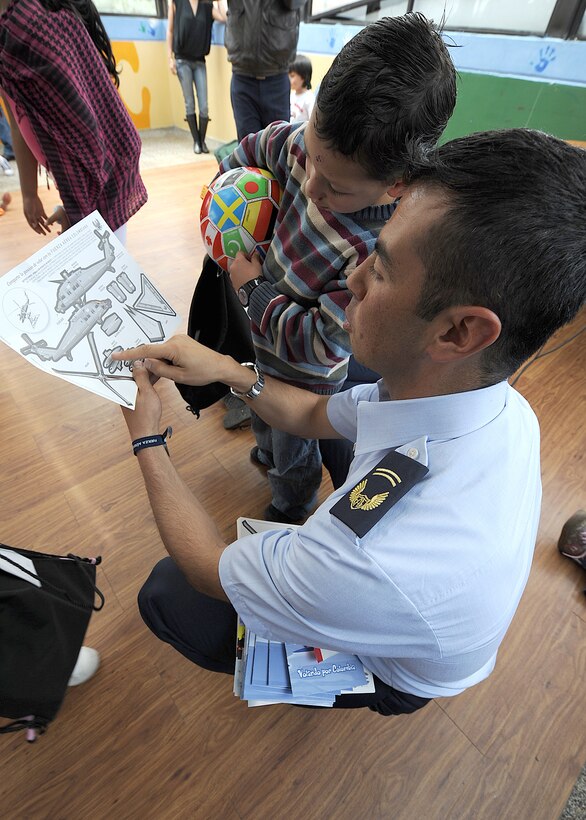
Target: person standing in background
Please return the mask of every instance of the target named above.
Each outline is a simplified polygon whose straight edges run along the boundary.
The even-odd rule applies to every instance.
[[[13,149],[11,133],[9,125],[4,115],[4,112],[0,104],[0,140],[3,144],[3,158],[8,161],[14,159],[15,157]]]
[[[212,24],[214,20],[226,22],[225,4],[208,0],[172,0],[169,4],[167,42],[170,71],[179,78],[185,105],[186,117],[194,143],[193,148],[195,154],[209,153],[205,140],[209,120],[207,78],[205,58],[210,52]],[[199,112],[199,128],[195,109],[194,85],[196,90]]]
[[[125,241],[126,222],[146,203],[147,193],[139,172],[141,140],[118,92],[118,75],[110,41],[94,4],[89,0],[0,0],[0,91],[7,104],[22,193],[25,218],[35,233],[44,234],[57,222],[63,231],[97,209],[121,242]],[[63,204],[48,218],[37,190],[38,165],[44,166],[54,179]]]
[[[289,76],[291,88],[290,101],[290,122],[308,122],[315,102],[315,94],[311,90],[312,64],[308,57],[298,54],[293,62],[289,65]]]
[[[290,96],[289,65],[295,56],[299,34],[300,10],[305,4],[305,0],[228,0],[228,6],[225,41],[229,61],[232,65],[231,100],[239,141],[249,134],[257,132],[277,120],[290,121]]]

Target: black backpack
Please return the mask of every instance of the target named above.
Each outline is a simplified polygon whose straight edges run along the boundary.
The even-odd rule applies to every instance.
[[[239,362],[254,361],[255,356],[250,329],[250,320],[247,313],[240,303],[229,279],[229,275],[206,255],[201,273],[196,285],[190,308],[187,332],[189,336],[215,351],[231,356]],[[215,403],[229,392],[228,386],[218,381],[205,386],[193,386],[182,384],[175,385],[187,403],[187,409],[199,418],[200,411]]]
[[[68,681],[74,669],[92,612],[102,608],[105,599],[96,586],[96,566],[102,559],[79,558],[73,555],[61,556],[0,545],[0,716],[12,721],[0,726],[0,734],[25,730],[29,741],[42,734],[58,712],[66,693]],[[96,593],[102,603],[95,606]]]

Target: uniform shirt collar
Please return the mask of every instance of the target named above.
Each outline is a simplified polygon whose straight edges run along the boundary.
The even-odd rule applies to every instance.
[[[357,436],[355,448],[356,455],[398,446],[423,437],[429,440],[445,440],[459,437],[482,427],[496,418],[506,405],[509,384],[505,381],[485,388],[459,393],[406,400],[391,400],[381,379],[378,385],[378,400],[360,401],[357,407]]]

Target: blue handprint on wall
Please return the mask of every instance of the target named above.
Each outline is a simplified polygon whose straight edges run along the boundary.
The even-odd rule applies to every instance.
[[[540,49],[539,54],[539,61],[535,64],[533,64],[536,72],[543,73],[550,63],[556,59],[556,49],[552,46],[547,46]]]

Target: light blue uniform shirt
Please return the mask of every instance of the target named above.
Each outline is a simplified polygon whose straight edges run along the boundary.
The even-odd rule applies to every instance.
[[[328,414],[333,427],[357,444],[348,479],[297,531],[277,530],[240,538],[223,552],[220,562],[220,579],[225,592],[249,629],[266,638],[349,651],[358,655],[367,668],[396,689],[424,697],[452,696],[487,677],[494,667],[497,650],[515,612],[528,577],[538,526],[541,495],[538,422],[526,400],[505,382],[490,387],[464,393],[401,401],[389,401],[382,385],[362,385],[329,398]],[[392,447],[429,467],[429,473],[361,538],[330,514],[330,508],[365,476]]]

